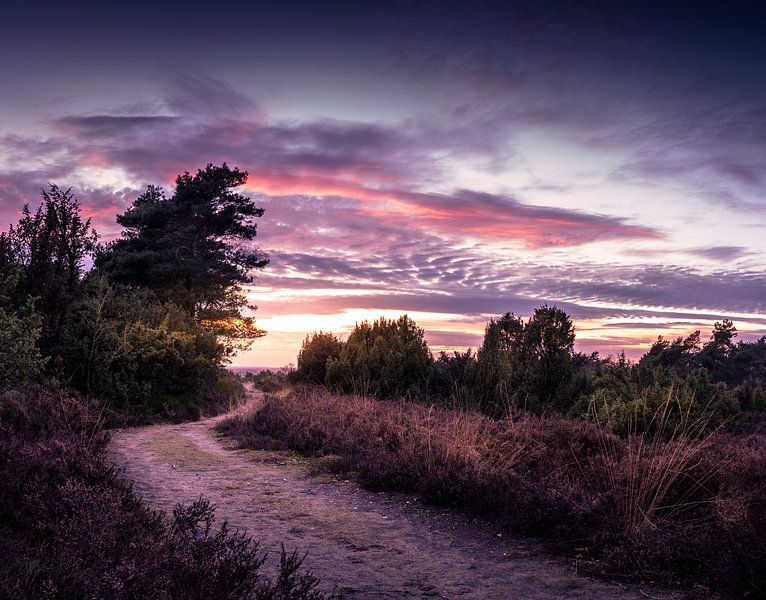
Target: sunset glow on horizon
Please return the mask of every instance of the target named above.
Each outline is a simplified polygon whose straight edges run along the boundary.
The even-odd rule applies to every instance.
[[[149,183],[171,188],[177,174],[224,161],[250,173],[245,191],[266,214],[258,220],[258,244],[272,260],[246,290],[259,326],[269,333],[233,359],[234,365],[279,367],[293,362],[305,334],[320,330],[346,335],[358,321],[409,314],[424,330],[432,351],[478,348],[488,319],[509,311],[528,317],[542,303],[563,307],[575,320],[578,350],[639,357],[660,334],[672,338],[700,328],[705,339],[716,320],[733,318],[742,340],[766,336],[766,115],[765,22],[762,15],[669,3],[586,3],[514,3],[394,3],[363,12],[330,2],[321,15],[284,8],[239,7],[237,14],[199,15],[146,7],[151,22],[101,8],[78,23],[52,9],[38,26],[48,32],[65,23],[70,42],[54,49],[56,35],[22,36],[24,15],[12,12],[0,28],[1,76],[6,85],[0,98],[0,231],[16,220],[24,203],[37,204],[40,188],[51,182],[72,188],[104,241],[120,235],[115,220]]]

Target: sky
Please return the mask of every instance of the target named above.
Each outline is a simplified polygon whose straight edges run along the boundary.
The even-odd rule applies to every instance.
[[[228,3],[221,5],[165,2],[100,3],[80,10],[67,3],[10,3],[0,23],[0,229],[15,221],[24,202],[34,205],[48,182],[72,188],[104,241],[120,235],[114,219],[151,183],[171,188],[177,174],[225,161],[250,173],[245,192],[264,210],[256,243],[272,259],[246,292],[267,335],[233,360],[236,365],[281,366],[294,361],[302,338],[318,329],[344,335],[360,320],[409,314],[424,330],[433,351],[478,347],[487,320],[508,311],[525,316],[544,303],[559,305],[574,318],[578,350],[639,357],[658,335],[707,334],[715,320],[733,318],[743,340],[766,336],[766,9],[742,2],[451,2],[395,0],[383,3]]]

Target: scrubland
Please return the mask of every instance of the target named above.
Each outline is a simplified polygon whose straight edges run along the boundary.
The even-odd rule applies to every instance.
[[[260,411],[226,420],[219,428],[248,448],[290,448],[304,454],[331,457],[321,462],[335,470],[355,473],[361,483],[370,489],[415,492],[426,502],[452,507],[493,518],[511,530],[555,539],[564,551],[579,558],[580,564],[592,571],[642,579],[655,578],[688,586],[703,585],[723,593],[765,595],[766,583],[766,437],[755,424],[735,430],[702,433],[702,423],[688,422],[680,426],[665,420],[668,405],[656,412],[651,433],[634,431],[621,439],[599,424],[557,416],[540,416],[518,413],[497,420],[477,412],[447,409],[406,401],[384,401],[362,396],[333,394],[320,387],[301,387],[268,395]]]

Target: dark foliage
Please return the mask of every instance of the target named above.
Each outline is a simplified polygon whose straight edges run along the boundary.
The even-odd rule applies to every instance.
[[[101,278],[89,274],[83,285],[83,294],[71,308],[67,320],[60,352],[62,369],[69,384],[91,396],[109,401],[112,407],[130,414],[142,413],[152,415],[182,412],[191,415],[203,405],[206,397],[213,393],[222,374],[221,364],[226,352],[215,335],[174,305],[161,303],[141,292],[113,286]]]
[[[317,579],[302,569],[299,555],[282,553],[280,575],[276,581],[267,580],[258,573],[265,559],[249,536],[229,530],[225,523],[215,528],[213,509],[203,500],[176,509],[170,522],[162,514],[143,507],[126,485],[120,482],[104,455],[106,436],[100,427],[101,412],[98,406],[82,398],[41,389],[29,389],[22,393],[5,394],[0,401],[0,598],[76,598],[173,599],[245,598],[290,600],[325,598],[315,590]]]
[[[0,272],[14,266],[18,273],[16,290],[9,296],[22,304],[29,298],[34,298],[36,308],[41,317],[41,335],[39,344],[44,354],[51,356],[59,342],[64,318],[69,306],[78,297],[84,260],[95,248],[97,235],[90,225],[90,220],[81,218],[79,204],[70,191],[51,185],[48,191],[42,190],[42,202],[34,213],[25,204],[19,224],[10,227],[7,233],[0,233]]]
[[[429,397],[441,405],[456,408],[467,408],[480,410],[481,406],[478,400],[479,396],[476,391],[477,383],[477,370],[475,354],[470,349],[465,352],[454,352],[450,354],[442,351],[434,362],[428,386]]]
[[[34,307],[34,302],[30,297],[23,303],[15,296],[19,272],[13,267],[0,271],[0,393],[14,387],[38,379],[41,375],[44,361],[36,345],[41,331],[41,319]]]
[[[296,382],[300,382],[320,385],[325,383],[328,360],[338,360],[343,349],[343,342],[333,334],[319,331],[307,336],[302,343],[297,359],[297,367],[292,376]]]
[[[36,212],[25,207],[20,221],[0,236],[0,391],[32,381],[49,380],[105,401],[133,420],[161,415],[173,418],[196,418],[203,407],[218,403],[226,387],[221,368],[232,353],[265,333],[240,312],[246,305],[238,285],[250,280],[250,271],[267,263],[249,244],[256,234],[255,219],[264,212],[232,189],[244,183],[248,174],[224,165],[177,177],[175,195],[166,199],[158,189],[150,187],[118,221],[127,229],[122,239],[97,252],[96,263],[101,267],[85,272],[86,261],[96,251],[96,235],[71,192],[51,184]]]
[[[398,320],[378,319],[371,324],[366,321],[356,325],[343,346],[339,356],[327,361],[325,382],[330,388],[343,391],[368,394],[383,398],[418,395],[425,391],[432,367],[433,359],[426,343],[423,332],[409,316],[403,315]]]
[[[247,372],[244,376],[244,380],[252,384],[255,388],[267,393],[272,393],[284,388],[288,385],[288,380],[291,373],[284,371],[274,371],[267,369],[255,373]]]
[[[651,368],[659,367],[669,368],[682,375],[701,369],[707,370],[714,382],[722,382],[731,387],[745,384],[752,389],[758,388],[762,390],[766,379],[766,336],[753,342],[734,342],[738,332],[731,320],[715,323],[709,341],[702,344],[699,330],[694,332],[685,338],[679,338],[669,341],[660,336],[639,362],[640,366]]]
[[[174,194],[168,198],[160,188],[150,186],[117,221],[125,230],[122,238],[102,249],[97,256],[96,265],[113,282],[151,290],[159,300],[177,305],[199,321],[224,321],[234,318],[242,318],[240,312],[246,303],[237,286],[251,281],[251,272],[266,265],[268,261],[254,248],[247,245],[256,237],[255,219],[263,215],[263,209],[255,207],[250,199],[233,191],[247,181],[247,173],[223,164],[219,167],[210,165],[193,175],[185,173],[177,178]]]
[[[649,367],[631,364],[621,355],[616,361],[605,361],[590,382],[591,393],[582,396],[569,412],[571,416],[594,421],[607,426],[614,432],[624,437],[637,432],[656,434],[661,409],[666,410],[662,415],[661,421],[667,435],[672,436],[676,431],[693,429],[697,435],[713,430],[730,421],[740,413],[739,401],[724,383],[713,383],[706,369],[697,369],[683,376],[676,371],[666,367]]]
[[[477,354],[477,374],[475,382],[483,411],[494,416],[506,416],[512,409],[520,407],[537,413],[566,410],[583,389],[583,381],[577,376],[586,359],[574,352],[575,333],[571,318],[561,309],[545,305],[538,308],[526,322],[510,313],[490,322],[487,326],[483,343]]]

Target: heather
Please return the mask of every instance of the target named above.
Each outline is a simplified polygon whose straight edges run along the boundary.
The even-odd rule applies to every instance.
[[[248,447],[288,447],[305,454],[333,457],[334,468],[355,472],[363,485],[372,489],[414,492],[427,502],[458,508],[487,516],[516,531],[548,537],[558,541],[565,551],[587,551],[587,563],[593,571],[636,577],[702,583],[725,592],[764,595],[766,588],[762,567],[766,559],[766,438],[756,433],[717,432],[701,435],[690,426],[681,430],[671,422],[657,425],[658,432],[620,438],[601,425],[554,416],[538,416],[527,413],[496,420],[473,411],[452,410],[405,401],[383,401],[360,396],[336,395],[315,387],[269,395],[261,409],[252,415],[235,417],[222,424],[221,430]]]
[[[5,394],[0,401],[0,594],[7,598],[189,598],[320,599],[325,596],[315,590],[317,580],[301,567],[301,556],[283,552],[278,577],[271,581],[259,573],[266,558],[250,535],[231,530],[226,523],[216,524],[213,508],[203,498],[188,506],[177,506],[170,517],[142,505],[104,457],[107,436],[101,427],[103,414],[99,405],[76,395],[30,387],[24,391]]]

